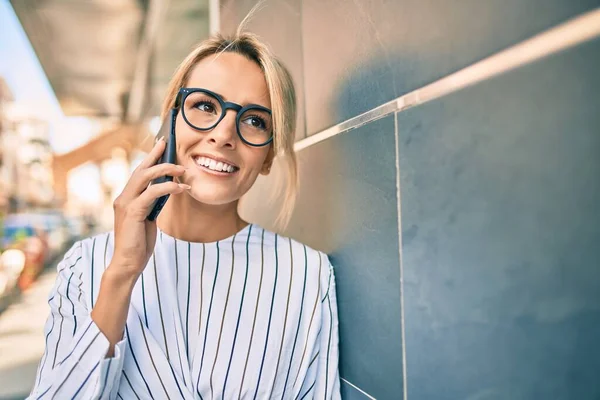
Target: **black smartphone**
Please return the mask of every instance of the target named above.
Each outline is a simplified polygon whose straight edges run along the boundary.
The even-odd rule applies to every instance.
[[[166,143],[165,150],[157,164],[164,163],[176,164],[176,149],[175,126],[175,122],[178,110],[177,108],[173,108],[170,112],[170,114],[162,125],[157,135],[157,140],[164,136]],[[155,221],[170,196],[167,194],[156,199],[150,212],[146,218],[150,221]],[[173,177],[169,176],[163,176],[156,179],[152,180],[151,185],[169,181],[173,181]]]

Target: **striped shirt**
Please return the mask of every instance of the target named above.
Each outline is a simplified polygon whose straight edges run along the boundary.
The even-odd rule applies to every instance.
[[[110,343],[90,317],[99,289],[101,277],[112,257],[114,233],[106,233],[75,243],[58,265],[58,277],[49,298],[51,312],[45,327],[45,351],[39,365],[35,385],[29,399],[73,398],[99,399],[340,399],[340,388],[338,366],[338,326],[334,271],[326,255],[298,242],[250,224],[235,235],[217,242],[199,243],[178,240],[159,230],[155,251],[133,290],[123,339],[117,344],[113,358],[105,358]]]

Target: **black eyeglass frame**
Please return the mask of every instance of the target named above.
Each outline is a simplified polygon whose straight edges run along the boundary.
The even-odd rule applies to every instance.
[[[253,147],[263,147],[271,143],[274,137],[274,133],[272,129],[270,138],[265,142],[261,144],[252,143],[244,138],[240,131],[240,120],[242,115],[249,110],[259,110],[272,115],[272,111],[265,107],[255,104],[249,104],[244,106],[231,102],[227,102],[218,94],[203,88],[180,88],[177,95],[174,108],[181,109],[183,119],[191,127],[200,131],[208,131],[215,128],[223,119],[225,117],[227,110],[231,109],[237,112],[236,119],[236,131],[241,140],[246,144]],[[188,120],[185,114],[185,111],[182,106],[189,95],[197,92],[205,93],[215,98],[220,103],[221,109],[221,115],[218,119],[212,126],[205,128],[201,128],[194,125]]]

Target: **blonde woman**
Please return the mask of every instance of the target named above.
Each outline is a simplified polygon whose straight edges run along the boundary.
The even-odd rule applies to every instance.
[[[254,35],[239,32],[230,40],[217,35],[200,44],[180,65],[171,82],[162,112],[163,121],[174,110],[176,163],[157,163],[165,150],[165,140],[159,140],[146,159],[138,166],[115,203],[115,231],[77,242],[58,265],[58,278],[49,299],[51,310],[45,329],[46,349],[39,366],[31,399],[309,399],[339,399],[338,328],[334,272],[326,255],[293,240],[244,221],[237,212],[239,198],[251,188],[259,174],[268,174],[275,155],[282,155],[288,162],[288,186],[285,205],[279,220],[284,223],[289,216],[295,192],[296,166],[293,150],[296,110],[294,86],[287,70]],[[155,201],[166,194],[170,196],[156,222],[146,219]],[[166,175],[174,180],[148,186],[152,180]]]

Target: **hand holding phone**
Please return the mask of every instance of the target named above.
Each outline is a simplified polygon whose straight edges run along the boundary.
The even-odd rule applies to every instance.
[[[154,206],[156,199],[164,198],[172,194],[179,194],[191,188],[187,185],[165,179],[160,183],[150,185],[151,181],[155,181],[159,178],[167,176],[174,177],[182,176],[185,172],[184,167],[169,163],[157,163],[168,147],[164,140],[159,140],[147,156],[132,174],[121,193],[114,202],[114,223],[115,249],[111,263],[111,271],[117,271],[118,275],[125,278],[130,277],[136,279],[145,267],[153,251],[156,242],[157,228],[156,223],[148,220],[148,213]]]

